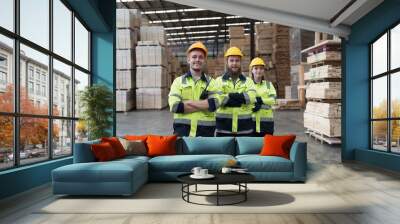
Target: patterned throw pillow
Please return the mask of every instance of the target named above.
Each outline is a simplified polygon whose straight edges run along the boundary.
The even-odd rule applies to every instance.
[[[147,151],[146,146],[144,142],[140,140],[128,140],[123,138],[119,138],[120,141],[126,151],[127,156],[128,155],[132,155],[145,156],[147,155]]]

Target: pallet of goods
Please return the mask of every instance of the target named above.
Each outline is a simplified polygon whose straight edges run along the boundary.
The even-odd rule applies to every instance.
[[[168,106],[168,89],[166,88],[138,88],[136,91],[136,103],[137,109],[162,109]]]
[[[128,90],[116,90],[116,111],[119,112],[126,112],[132,110],[135,106],[136,104],[134,94],[135,96],[135,89],[130,89]]]
[[[326,40],[302,51],[302,52],[308,56],[307,59],[308,64],[311,68],[308,71],[304,72],[304,79],[306,83],[306,92],[305,96],[308,101],[306,105],[306,109],[304,113],[304,126],[306,130],[305,132],[319,141],[330,144],[341,144],[341,72],[340,63],[341,55],[340,48],[341,44],[340,41]]]

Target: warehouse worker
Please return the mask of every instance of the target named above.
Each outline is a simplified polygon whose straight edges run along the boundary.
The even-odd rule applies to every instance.
[[[189,65],[189,71],[185,74],[175,79],[171,86],[168,102],[170,107],[170,111],[174,113],[174,121],[173,125],[174,133],[179,136],[214,136],[215,130],[215,112],[219,105],[216,91],[217,91],[215,80],[203,73],[203,69],[205,65],[208,52],[207,48],[200,42],[195,42],[187,49],[187,62]]]
[[[249,69],[250,73],[255,85],[256,94],[256,101],[254,105],[252,116],[254,127],[254,136],[262,137],[267,134],[273,134],[274,130],[273,112],[272,107],[276,102],[276,91],[274,87],[271,82],[264,80],[265,64],[262,58],[256,57],[250,62]]]
[[[253,133],[252,110],[256,95],[256,92],[254,88],[254,82],[249,78],[245,76],[241,73],[241,60],[243,55],[240,49],[236,47],[231,47],[225,52],[225,56],[227,65],[227,71],[221,76],[216,79],[219,90],[219,97],[221,104],[216,113],[216,130],[217,136],[249,136]]]

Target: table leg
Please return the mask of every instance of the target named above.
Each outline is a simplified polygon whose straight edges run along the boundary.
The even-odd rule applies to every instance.
[[[217,206],[219,206],[219,184],[217,184]]]

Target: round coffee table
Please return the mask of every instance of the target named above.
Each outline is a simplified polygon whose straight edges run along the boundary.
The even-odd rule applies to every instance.
[[[238,204],[247,201],[247,193],[249,190],[246,184],[255,180],[255,178],[253,175],[246,173],[231,173],[225,174],[219,173],[213,174],[215,177],[211,179],[194,179],[190,177],[191,173],[187,174],[178,175],[177,180],[182,183],[182,199],[189,203],[203,205],[217,205],[217,206]],[[190,196],[216,197],[216,204],[209,204],[197,203],[190,200]],[[221,203],[221,197],[231,197],[234,196],[240,196],[239,200],[229,203]],[[196,185],[215,185],[217,189],[213,190],[198,190]],[[228,190],[220,189],[220,185],[234,185],[238,186],[237,190]],[[190,186],[194,186],[192,185],[196,186],[194,191],[190,191]],[[210,192],[215,192],[215,194],[205,194]]]

